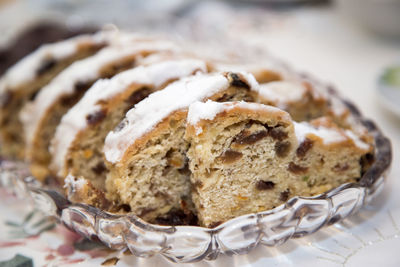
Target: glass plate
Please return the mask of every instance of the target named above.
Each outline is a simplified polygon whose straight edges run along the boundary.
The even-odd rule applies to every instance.
[[[76,232],[92,240],[99,240],[111,248],[116,249],[128,248],[134,255],[141,257],[149,257],[156,254],[160,254],[174,262],[196,262],[204,259],[211,260],[215,259],[221,254],[231,255],[236,254],[246,254],[259,244],[270,246],[280,245],[289,239],[311,234],[324,226],[333,224],[345,218],[358,210],[378,194],[382,188],[392,160],[391,143],[381,132],[372,121],[365,119],[354,105],[347,101],[340,98],[334,90],[328,90],[332,97],[337,98],[349,108],[356,122],[365,126],[373,136],[375,141],[375,161],[358,183],[352,183],[344,184],[325,193],[311,197],[293,197],[285,203],[274,209],[254,214],[249,214],[232,219],[212,229],[193,226],[161,226],[148,223],[133,215],[115,215],[84,204],[71,203],[61,194],[42,185],[29,174],[26,164],[20,162],[2,161],[0,165],[0,185],[10,189],[18,196],[27,199],[47,215],[57,218],[59,222]]]

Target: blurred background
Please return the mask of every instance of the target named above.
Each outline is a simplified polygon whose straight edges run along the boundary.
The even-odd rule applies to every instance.
[[[237,56],[248,61],[261,61],[263,57],[272,55],[281,58],[299,70],[313,74],[337,87],[344,94],[357,102],[368,116],[373,117],[378,111],[377,98],[386,110],[400,117],[400,90],[391,90],[394,85],[400,87],[400,0],[241,0],[221,1],[171,0],[96,0],[0,0],[0,74],[13,63],[43,42],[50,42],[82,32],[92,31],[104,27],[114,27],[146,33],[165,34],[177,40],[186,40],[185,44],[210,53]]]

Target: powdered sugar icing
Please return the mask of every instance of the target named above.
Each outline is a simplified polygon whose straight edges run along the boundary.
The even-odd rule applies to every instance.
[[[365,150],[369,149],[369,145],[360,140],[352,131],[348,130],[343,131],[342,129],[329,128],[322,126],[315,127],[307,122],[302,122],[298,123],[294,122],[295,133],[297,137],[299,144],[303,142],[308,135],[311,134],[320,137],[325,145],[329,145],[330,144],[343,142],[349,139],[351,139],[355,145],[361,149]]]
[[[47,111],[59,98],[73,93],[76,84],[80,82],[84,83],[95,80],[99,77],[101,69],[108,64],[118,61],[128,56],[139,56],[142,51],[158,51],[168,49],[173,49],[176,47],[170,48],[169,43],[159,42],[137,42],[139,43],[123,46],[114,46],[105,48],[93,56],[76,62],[63,71],[57,76],[46,86],[41,90],[33,102],[27,104],[21,112],[20,117],[25,129],[27,145],[30,145],[42,118]]]
[[[43,45],[35,51],[22,59],[15,65],[8,70],[1,80],[0,85],[0,90],[14,90],[19,86],[27,83],[31,81],[36,77],[38,69],[39,69],[45,60],[54,60],[59,61],[69,57],[76,53],[80,45],[85,44],[91,44],[95,45],[107,42],[106,35],[102,32],[98,33],[93,35],[83,35],[55,43]]]
[[[286,108],[288,103],[298,101],[302,99],[306,93],[306,89],[301,83],[292,81],[278,81],[276,82],[272,82],[260,85],[260,89],[259,92],[260,96],[264,98],[274,102],[278,107],[282,108]]]
[[[175,111],[186,108],[192,103],[197,101],[201,101],[210,96],[229,87],[229,81],[225,75],[217,73],[218,74],[201,74],[183,79],[170,85],[163,90],[152,94],[129,111],[124,122],[125,126],[117,131],[113,131],[109,133],[106,139],[104,148],[106,159],[112,163],[116,163],[121,160],[126,150],[135,140],[151,130],[168,115]],[[254,79],[251,75],[244,75],[250,78],[256,83]]]
[[[74,140],[77,133],[87,127],[87,116],[101,109],[100,101],[104,102],[122,92],[131,84],[149,85],[157,89],[169,80],[188,76],[196,71],[206,72],[206,65],[204,61],[193,59],[183,59],[181,60],[171,60],[157,63],[147,66],[140,66],[123,72],[115,76],[111,79],[105,79],[97,81],[86,93],[80,101],[64,115],[58,127],[50,149],[53,156],[52,169],[56,171],[63,169],[64,159],[68,151],[69,147]]]
[[[202,128],[195,125],[201,120],[213,120],[218,114],[238,107],[239,108],[252,110],[257,111],[261,110],[266,111],[273,113],[278,113],[276,112],[282,113],[282,110],[271,106],[256,103],[252,103],[241,101],[235,102],[221,103],[209,100],[204,103],[198,101],[190,105],[189,108],[187,120],[188,124],[194,125],[196,130],[196,134],[198,135],[202,132]],[[290,119],[289,114],[287,117],[288,121]]]

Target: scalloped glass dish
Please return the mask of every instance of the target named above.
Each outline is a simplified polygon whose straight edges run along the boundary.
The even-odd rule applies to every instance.
[[[385,137],[372,121],[365,119],[353,105],[345,100],[341,100],[350,110],[357,122],[363,124],[373,136],[375,141],[375,161],[358,183],[348,183],[319,195],[311,197],[293,197],[284,204],[274,209],[254,214],[246,215],[232,219],[212,229],[193,226],[161,226],[148,223],[133,215],[115,215],[84,204],[71,203],[61,194],[43,186],[30,175],[25,164],[19,162],[1,161],[0,166],[0,185],[8,188],[19,196],[28,199],[48,216],[52,216],[72,230],[90,239],[98,239],[111,248],[116,249],[128,248],[134,255],[141,257],[149,257],[158,253],[175,262],[196,262],[204,259],[209,260],[216,259],[219,254],[246,254],[259,244],[270,246],[280,245],[290,238],[295,238],[310,234],[324,226],[338,222],[358,210],[378,194],[381,190],[392,160],[392,153],[390,141]],[[333,97],[339,98],[334,91],[330,91]]]

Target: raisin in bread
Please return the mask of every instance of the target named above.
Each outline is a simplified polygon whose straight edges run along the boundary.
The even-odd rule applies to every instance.
[[[211,63],[213,70],[239,71],[250,72],[260,84],[258,92],[254,92],[254,98],[257,102],[278,107],[288,112],[294,120],[301,121],[310,120],[325,115],[329,114],[333,117],[343,120],[343,115],[332,112],[339,111],[338,107],[333,108],[329,97],[326,93],[324,86],[306,77],[303,77],[285,65],[272,59],[261,64],[250,63],[242,64],[233,64]]]
[[[86,93],[81,100],[64,115],[57,129],[50,148],[52,159],[51,170],[63,180],[69,174],[73,177],[80,177],[87,180],[87,185],[104,191],[105,178],[108,171],[104,163],[103,145],[105,138],[109,131],[113,130],[124,117],[126,112],[152,92],[162,89],[170,83],[183,77],[192,75],[198,72],[207,72],[206,62],[195,59],[164,60],[161,56],[160,62],[137,67],[123,72],[110,79],[99,80]],[[85,198],[80,201],[95,205],[105,203],[101,201],[92,202],[93,198],[89,201]]]
[[[286,192],[290,183],[283,169],[287,166],[297,145],[297,141],[290,116],[287,112],[274,107],[253,103],[238,102],[224,103],[209,101],[205,103],[198,102],[191,105],[189,109],[185,138],[190,144],[190,148],[187,154],[189,161],[189,166],[193,191],[192,196],[201,225],[212,227],[228,219],[245,214],[262,211],[278,205],[282,202],[282,192]],[[259,190],[260,187],[271,187],[270,190]],[[276,185],[272,189],[272,184]]]
[[[361,177],[362,157],[371,152],[372,147],[361,140],[350,130],[342,130],[326,117],[310,122],[295,123],[289,114],[279,109],[261,104],[240,102],[220,103],[209,101],[205,103],[194,103],[189,108],[185,138],[191,144],[187,154],[191,176],[191,181],[193,190],[192,197],[200,224],[208,227],[212,227],[237,216],[271,209],[285,202],[291,196],[308,196],[327,191],[343,183],[355,181]]]
[[[106,181],[106,194],[108,199],[122,206],[129,207],[130,211],[149,221],[165,220],[177,212],[190,215],[192,211],[188,164],[186,153],[189,147],[184,138],[186,123],[187,108],[191,103],[208,99],[219,101],[226,99],[240,99],[251,100],[250,91],[255,89],[257,84],[253,76],[240,73],[217,73],[213,74],[198,74],[173,83],[162,90],[154,93],[139,103],[127,113],[125,118],[117,128],[106,136],[104,151],[109,171]]]
[[[338,127],[330,117],[322,117],[308,122],[294,122],[295,132],[299,142],[296,152],[288,166],[288,170],[291,174],[291,177],[297,185],[302,180],[308,187],[301,190],[296,189],[296,195],[313,195],[321,193],[347,182],[355,182],[359,180],[364,172],[365,164],[365,158],[369,158],[374,150],[369,138],[364,135],[359,136],[352,130]]]

